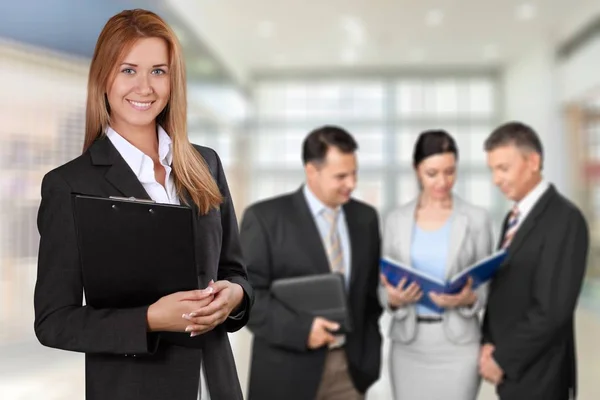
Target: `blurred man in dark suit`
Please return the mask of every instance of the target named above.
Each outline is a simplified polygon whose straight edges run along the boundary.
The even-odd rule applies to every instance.
[[[326,126],[310,132],[303,145],[303,159],[307,182],[296,192],[255,204],[246,210],[241,226],[241,241],[251,283],[255,289],[256,299],[248,326],[254,335],[248,399],[253,400],[275,399],[298,400],[354,400],[364,399],[364,393],[380,376],[381,339],[378,322],[382,310],[377,300],[378,270],[380,254],[380,237],[377,214],[374,208],[351,198],[357,180],[356,143],[350,134],[338,127]],[[338,327],[336,323],[325,319],[294,312],[271,296],[269,288],[276,279],[331,272],[344,274],[354,330],[344,336],[332,334]]]
[[[588,249],[588,227],[579,209],[557,191],[553,185],[544,180],[541,173],[543,156],[542,145],[536,133],[525,124],[513,122],[497,128],[485,142],[489,165],[493,173],[494,182],[514,205],[504,223],[500,246],[508,249],[508,256],[502,268],[491,284],[483,328],[483,344],[480,361],[480,371],[483,377],[497,386],[497,393],[502,400],[564,400],[574,398],[576,390],[576,362],[574,324],[574,312],[585,272]]]

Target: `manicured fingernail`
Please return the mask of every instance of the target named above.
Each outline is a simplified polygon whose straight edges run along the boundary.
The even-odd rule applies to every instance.
[[[187,326],[189,327],[186,327],[185,331],[188,332],[192,331],[193,327],[192,329],[192,326]]]
[[[190,335],[190,337],[194,337],[198,335],[200,333],[196,332],[192,332]]]
[[[190,320],[191,316],[188,314],[183,314],[182,318],[187,319],[185,320]]]
[[[214,288],[210,286],[206,288],[205,291],[210,294],[211,293],[215,292],[214,291]]]
[[[191,318],[193,318],[197,316],[197,314],[195,313],[190,313],[188,316]]]

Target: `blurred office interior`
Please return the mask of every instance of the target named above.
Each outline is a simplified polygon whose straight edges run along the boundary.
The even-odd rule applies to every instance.
[[[429,128],[447,129],[457,140],[460,152],[459,177],[455,193],[490,210],[498,226],[510,206],[492,184],[482,146],[485,138],[499,123],[518,118],[538,131],[545,146],[545,176],[585,211],[592,237],[588,270],[577,316],[580,400],[600,399],[600,351],[594,340],[600,333],[600,71],[600,2],[594,0],[324,0],[317,2],[282,0],[25,0],[0,2],[0,272],[0,398],[4,400],[47,399],[83,399],[83,355],[42,348],[34,337],[32,295],[35,282],[38,236],[36,224],[41,179],[46,172],[80,154],[83,140],[88,67],[98,34],[108,18],[121,10],[140,7],[156,11],[173,26],[184,48],[188,72],[189,140],[216,149],[223,161],[239,219],[249,203],[298,188],[304,179],[299,146],[309,130],[323,124],[338,124],[348,129],[359,142],[359,183],[355,196],[374,205],[383,216],[393,207],[414,197],[417,189],[411,165],[412,147],[419,132]],[[242,386],[246,387],[251,335],[246,329],[231,335]],[[368,400],[390,399],[385,362],[381,379],[369,392]],[[493,388],[485,384],[480,399],[493,399]],[[384,335],[389,322],[385,316],[380,320]]]

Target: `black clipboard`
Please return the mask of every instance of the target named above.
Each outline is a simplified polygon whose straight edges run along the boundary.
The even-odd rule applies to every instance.
[[[334,333],[348,333],[352,331],[353,326],[349,311],[347,295],[345,289],[344,277],[338,272],[280,279],[273,281],[270,289],[272,296],[297,313],[304,313],[316,317],[321,317],[339,323],[341,327]]]
[[[126,308],[150,305],[162,297],[175,292],[198,289],[199,285],[194,252],[193,210],[188,207],[158,203],[130,198],[105,198],[73,194],[73,207],[86,303],[95,308]]]

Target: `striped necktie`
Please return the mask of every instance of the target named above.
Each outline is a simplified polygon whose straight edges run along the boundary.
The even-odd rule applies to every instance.
[[[338,226],[339,210],[324,209],[323,216],[324,217],[329,226],[329,231],[326,240],[326,249],[331,271],[335,273],[344,274],[344,266],[343,253],[339,233],[337,227]]]
[[[334,210],[326,208],[323,213],[323,217],[329,225],[329,231],[326,240],[326,249],[332,273],[338,273],[344,276],[345,269],[344,265],[343,252],[340,237],[338,230],[338,221],[340,209]],[[343,347],[346,340],[345,335],[335,335],[335,342],[330,344],[328,348],[332,349]]]
[[[509,218],[501,248],[504,249],[508,248],[513,238],[516,233],[519,220],[520,213],[516,204],[512,208]]]

